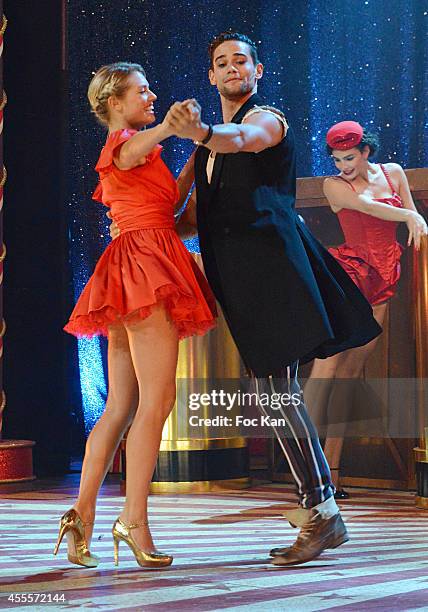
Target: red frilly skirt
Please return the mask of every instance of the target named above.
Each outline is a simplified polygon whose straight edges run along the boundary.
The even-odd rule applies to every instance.
[[[153,307],[160,303],[164,305],[177,330],[180,339],[192,335],[202,335],[215,326],[216,308],[215,299],[203,274],[181,241],[174,229],[142,229],[124,232],[108,246],[100,258],[92,275],[79,298],[64,330],[78,337],[89,337],[108,334],[108,327],[123,320],[128,322],[146,318],[151,314]]]
[[[373,259],[369,251],[361,247],[350,246],[345,243],[337,247],[331,247],[328,250],[336,259],[351,278],[372,306],[378,305],[386,302],[394,296],[396,291],[401,271],[400,258],[404,248],[397,242],[384,254],[384,265],[381,269]]]

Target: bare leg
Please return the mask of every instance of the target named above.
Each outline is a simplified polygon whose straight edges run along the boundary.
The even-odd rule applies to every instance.
[[[163,308],[158,306],[152,315],[143,321],[126,326],[133,363],[138,382],[139,394],[138,408],[127,438],[126,451],[127,470],[126,501],[121,517],[125,524],[137,524],[147,521],[147,502],[150,484],[158,455],[163,426],[173,407],[175,401],[176,387],[175,381],[178,352],[178,337],[176,328],[168,318]],[[147,553],[155,550],[149,526],[142,526],[132,531],[132,536],[139,547]]]
[[[325,359],[315,359],[312,368],[310,375],[306,382],[304,389],[304,398],[311,418],[315,426],[322,431],[322,426],[327,423],[327,413],[330,393],[338,364],[343,354],[338,354]]]
[[[358,379],[361,375],[364,367],[369,357],[372,353],[376,345],[378,338],[376,338],[364,346],[349,350],[341,354],[340,359],[337,365],[335,377],[338,379]],[[344,440],[344,430],[342,434],[338,435],[338,426],[332,424],[327,432],[324,449],[327,460],[331,467],[333,483],[336,487],[339,486],[339,469]],[[345,429],[347,412],[352,403],[353,395],[353,386],[345,382],[343,385],[339,384],[333,387],[330,396],[330,401],[332,409],[339,408],[343,411],[343,423],[341,424]],[[379,325],[382,325],[386,312],[387,303],[373,307],[373,314]]]
[[[93,522],[95,515],[96,498],[119,443],[130,422],[137,407],[138,399],[138,387],[130,352],[127,333],[123,326],[111,326],[109,331],[108,354],[108,367],[109,389],[105,410],[90,434],[87,441],[81,476],[79,495],[74,507],[84,522]],[[85,527],[86,538],[89,547],[93,525]],[[71,537],[69,541],[70,551],[73,552],[73,541]]]
[[[315,425],[321,433],[319,433],[322,438],[326,427],[328,428],[328,409],[330,400],[330,396],[336,375],[336,371],[344,357],[344,352],[325,359],[315,359],[311,372],[304,389],[304,397],[311,417]],[[331,447],[326,439],[324,450],[326,459],[330,467],[332,482],[337,489],[338,483],[338,472],[331,453]]]

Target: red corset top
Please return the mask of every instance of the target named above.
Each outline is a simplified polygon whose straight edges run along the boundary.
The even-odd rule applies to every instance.
[[[384,220],[359,211],[343,208],[337,214],[345,239],[345,244],[339,248],[348,249],[372,265],[385,277],[389,277],[391,269],[401,254],[402,248],[396,240],[397,222]],[[384,198],[373,198],[373,200],[401,208],[403,207],[402,200],[393,185],[386,169],[380,164],[391,191],[391,196]],[[336,177],[346,182],[355,190],[352,184],[342,177]]]

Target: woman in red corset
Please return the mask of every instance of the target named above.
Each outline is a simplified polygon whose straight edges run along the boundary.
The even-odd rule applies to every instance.
[[[108,127],[108,136],[96,166],[100,179],[94,198],[109,207],[111,216],[121,231],[120,236],[109,245],[100,258],[64,329],[75,336],[88,337],[100,334],[108,335],[108,364],[109,390],[105,410],[88,438],[82,472],[79,495],[73,507],[62,517],[56,552],[64,534],[68,534],[68,557],[71,562],[93,568],[99,562],[89,551],[98,491],[122,436],[130,424],[126,448],[127,479],[125,507],[112,529],[116,564],[118,545],[121,540],[127,543],[141,566],[159,567],[171,564],[173,557],[155,550],[148,523],[147,502],[150,483],[156,462],[164,423],[175,402],[175,379],[179,339],[196,334],[203,334],[214,326],[216,313],[214,300],[205,278],[177,235],[174,225],[174,210],[181,206],[193,182],[192,161],[186,165],[177,182],[161,159],[160,142],[173,134],[167,117],[158,126],[140,131],[155,121],[154,104],[156,97],[149,87],[143,68],[139,64],[117,63],[100,68],[92,79],[87,93],[93,112],[101,123]]]
[[[377,164],[368,161],[378,148],[378,136],[367,132],[355,121],[345,121],[332,126],[327,134],[327,149],[339,171],[339,175],[325,179],[323,189],[332,210],[338,217],[345,239],[345,243],[329,250],[350,276],[372,306],[375,319],[382,325],[389,300],[394,296],[400,275],[400,258],[403,249],[396,239],[396,230],[400,222],[406,223],[408,230],[408,246],[413,242],[416,249],[420,248],[421,237],[427,234],[427,226],[423,218],[416,210],[403,169],[397,163]],[[358,379],[368,358],[376,345],[376,339],[365,346],[349,350],[324,360],[315,360],[305,391],[305,396],[316,422],[322,422],[327,412],[329,423],[325,444],[325,455],[331,468],[334,485],[339,486],[339,470],[346,416],[351,405],[353,388],[352,379]],[[331,424],[333,414],[341,414],[343,423]],[[349,495],[342,489],[337,489],[336,498],[345,498]],[[332,385],[334,378],[347,379],[345,384]]]

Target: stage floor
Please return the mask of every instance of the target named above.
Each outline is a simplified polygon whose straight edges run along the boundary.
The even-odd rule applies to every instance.
[[[272,546],[293,543],[296,533],[281,515],[295,500],[291,486],[262,484],[246,491],[234,491],[223,494],[169,495],[152,496],[150,500],[152,530],[158,548],[174,555],[174,565],[163,570],[142,570],[137,566],[125,544],[120,547],[120,567],[115,569],[110,528],[122,505],[117,478],[110,476],[103,487],[99,502],[92,551],[102,559],[98,569],[82,569],[67,563],[65,543],[56,558],[52,556],[59,516],[70,507],[77,491],[78,475],[71,475],[61,480],[41,480],[26,484],[2,486],[0,528],[0,610],[14,609],[26,605],[8,600],[10,593],[50,593],[65,597],[65,604],[26,604],[27,609],[107,610],[196,611],[230,610],[255,611],[286,610],[290,612],[333,609],[359,612],[370,610],[428,610],[428,511],[415,509],[411,493],[356,489],[349,489],[352,499],[340,503],[350,534],[350,542],[306,565],[293,568],[277,568],[268,563],[268,551]]]

